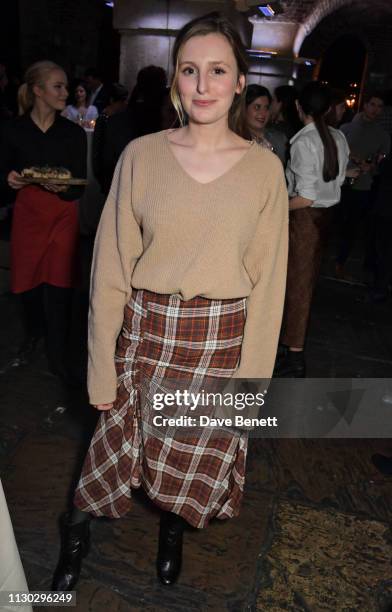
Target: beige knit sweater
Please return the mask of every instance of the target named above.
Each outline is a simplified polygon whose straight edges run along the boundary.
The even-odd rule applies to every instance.
[[[132,288],[148,290],[163,294],[179,294],[185,301],[197,296],[216,299],[223,299],[247,297],[247,314],[240,363],[235,377],[271,378],[274,363],[283,308],[286,274],[288,239],[288,199],[281,161],[272,153],[254,144],[234,166],[212,182],[203,185],[187,174],[174,155],[168,140],[167,130],[135,140],[126,147],[118,163],[96,237],[91,282],[91,295],[89,319],[89,354],[88,385],[91,404],[112,402],[115,398],[117,385],[114,358],[116,342],[122,326],[124,306],[129,299]]]

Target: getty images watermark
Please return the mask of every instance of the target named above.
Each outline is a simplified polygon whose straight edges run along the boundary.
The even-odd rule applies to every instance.
[[[142,413],[146,435],[173,435],[172,428],[181,427],[181,433],[194,435],[196,427],[218,429],[220,433],[227,429],[248,429],[250,437],[269,438],[385,438],[392,439],[392,378],[385,379],[355,378],[348,379],[338,378],[278,379],[231,379],[227,382],[213,379],[191,380],[153,378],[140,387]]]
[[[265,398],[267,391],[253,393],[249,392],[226,393],[218,392],[208,392],[204,390],[197,392],[177,389],[175,392],[153,393],[153,409],[159,413],[152,417],[152,424],[157,427],[226,427],[230,428],[265,427],[278,427],[278,420],[276,416],[260,417],[251,415],[258,414],[260,408],[265,405]],[[189,413],[171,416],[164,415],[159,412],[170,408],[182,409]],[[210,414],[197,412],[207,407]]]

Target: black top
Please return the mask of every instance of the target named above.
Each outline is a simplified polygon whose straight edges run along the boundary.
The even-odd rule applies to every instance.
[[[73,178],[86,178],[87,172],[87,140],[85,130],[64,117],[57,115],[53,124],[45,133],[34,123],[29,113],[5,123],[1,136],[0,151],[0,182],[4,184],[10,171],[14,170],[20,172],[25,168],[36,166],[65,167],[71,172]],[[70,186],[66,192],[61,192],[57,194],[61,199],[70,201],[80,198],[83,192],[83,186]]]
[[[113,115],[109,117],[100,116],[96,123],[94,132],[93,145],[93,171],[101,187],[102,192],[106,195],[108,194],[117,162],[123,150],[131,140],[138,136],[137,123],[134,119],[131,113],[127,110]]]
[[[152,102],[137,102],[129,105],[127,110],[115,114],[109,117],[102,116],[97,120],[94,132],[93,149],[93,170],[104,194],[108,194],[117,162],[122,152],[129,142],[136,138],[162,130],[162,118],[161,101]]]
[[[109,103],[110,101],[110,91],[108,87],[104,85],[102,87],[95,98],[92,102],[92,103],[97,109],[100,115]]]

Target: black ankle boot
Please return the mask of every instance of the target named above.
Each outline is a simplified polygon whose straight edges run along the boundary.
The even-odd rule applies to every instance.
[[[304,355],[303,351],[293,351],[287,350],[286,353],[281,355],[277,360],[274,371],[274,376],[279,377],[304,378],[306,374]]]
[[[69,516],[64,516],[61,521],[62,533],[62,543],[60,557],[53,579],[52,590],[57,591],[71,591],[75,586],[79,578],[83,558],[88,554],[90,539],[89,529],[90,519],[74,524],[69,524]]]
[[[383,474],[388,476],[392,476],[392,458],[378,453],[373,455],[372,455],[371,459],[377,470]]]
[[[169,512],[165,512],[161,516],[159,538],[159,544],[157,560],[157,570],[158,576],[161,582],[166,585],[173,584],[177,579],[181,569],[182,559],[182,552],[183,532],[187,522],[179,516]]]

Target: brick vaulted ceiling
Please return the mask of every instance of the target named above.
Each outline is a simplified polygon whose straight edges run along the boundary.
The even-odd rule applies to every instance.
[[[298,54],[304,41],[317,27],[319,23],[325,19],[332,19],[334,14],[347,14],[352,22],[358,23],[360,27],[363,26],[376,26],[383,23],[387,17],[386,27],[391,23],[392,17],[392,0],[281,0],[280,3],[283,9],[282,13],[276,17],[270,19],[271,21],[296,22],[299,26],[293,49],[294,53]]]
[[[353,10],[365,10],[369,13],[370,10],[380,14],[385,14],[385,11],[392,13],[392,4],[391,0],[281,0],[280,4],[283,6],[283,13],[274,19],[284,21],[294,21],[298,23],[313,22],[318,21],[332,12],[346,6]]]

